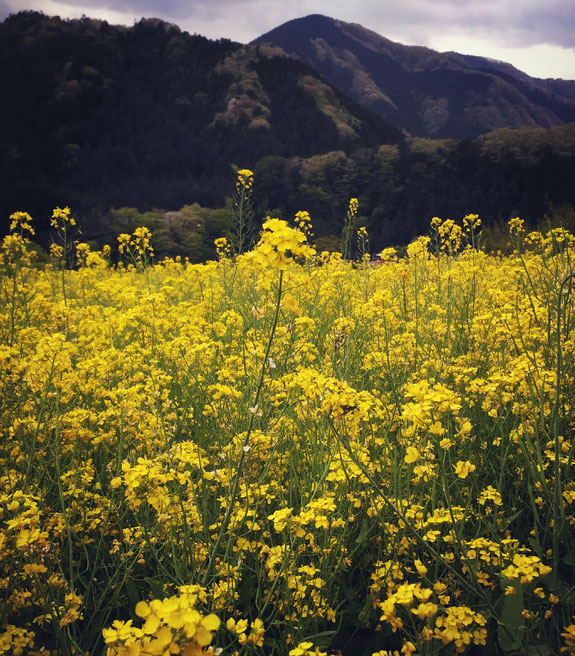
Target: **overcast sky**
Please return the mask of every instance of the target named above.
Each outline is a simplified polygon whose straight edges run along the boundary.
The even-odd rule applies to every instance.
[[[64,18],[85,15],[104,19],[111,23],[131,25],[142,17],[158,17],[178,25],[184,30],[214,39],[222,37],[245,43],[288,20],[314,13],[320,13],[344,21],[358,23],[388,38],[406,44],[427,46],[440,51],[452,50],[467,54],[475,54],[509,62],[529,74],[538,77],[560,77],[575,80],[575,0],[354,0],[273,0],[0,0],[0,21],[10,13],[26,9],[33,9]]]

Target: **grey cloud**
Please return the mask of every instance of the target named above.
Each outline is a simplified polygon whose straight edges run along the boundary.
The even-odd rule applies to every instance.
[[[434,37],[451,35],[461,37],[480,38],[503,47],[527,47],[544,43],[552,45],[571,48],[575,47],[575,3],[571,0],[432,0],[412,0],[408,2],[400,0],[385,3],[365,2],[361,14],[355,21],[385,36],[395,35],[410,42],[425,45],[433,41]]]
[[[0,0],[0,21],[2,21],[10,15],[10,13],[13,13],[13,9],[3,0]]]
[[[538,3],[529,14],[519,18],[518,24],[520,33],[530,35],[534,43],[550,43],[568,48],[575,48],[575,4],[570,0],[563,0],[563,2],[554,3],[554,12],[550,13],[544,3]]]
[[[186,30],[203,34],[212,38],[227,37],[240,41],[248,41],[286,21],[312,13],[320,13],[346,21],[358,23],[384,36],[409,43],[428,46],[436,35],[482,39],[500,47],[527,47],[543,43],[575,49],[575,0],[356,0],[355,4],[346,0],[227,0],[54,0],[59,6],[74,9],[74,13],[90,15],[90,10],[109,10],[126,16],[127,23],[142,16],[156,16],[176,23]],[[25,8],[27,0],[10,0],[13,7]],[[47,14],[49,3],[45,0],[35,0],[35,4],[45,4]],[[0,0],[0,12],[6,3]]]
[[[185,18],[191,15],[191,3],[180,0],[67,0],[58,0],[59,4],[75,7],[80,11],[84,11],[88,14],[90,8],[107,9],[112,10],[115,12],[145,16],[165,17],[166,19]]]
[[[180,18],[185,19],[197,17],[219,20],[227,20],[230,25],[245,16],[246,21],[256,22],[261,20],[270,12],[277,15],[280,23],[282,22],[281,15],[286,13],[286,4],[281,0],[57,0],[59,4],[76,7],[80,10],[87,8],[105,8],[116,12],[136,15],[164,17],[168,19]],[[290,13],[293,13],[293,7],[298,5],[302,7],[307,3],[302,0],[289,3]]]

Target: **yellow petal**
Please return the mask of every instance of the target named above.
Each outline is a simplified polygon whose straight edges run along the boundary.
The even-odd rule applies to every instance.
[[[210,631],[214,631],[218,629],[220,625],[220,621],[219,617],[214,614],[211,614],[205,617],[204,617],[201,623],[204,628]]]
[[[212,633],[206,629],[201,626],[197,631],[195,637],[196,642],[201,646],[204,647],[210,644],[212,639]]]

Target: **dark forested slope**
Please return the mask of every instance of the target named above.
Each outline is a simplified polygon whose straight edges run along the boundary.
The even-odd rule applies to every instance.
[[[304,157],[336,149],[348,150],[386,143],[398,143],[401,132],[326,84],[307,66],[269,48],[208,39],[181,31],[178,27],[156,19],[144,19],[130,29],[91,19],[63,21],[34,12],[21,12],[0,23],[0,85],[4,92],[0,110],[0,209],[3,215],[22,208],[43,212],[54,204],[70,204],[79,209],[123,205],[177,207],[194,200],[213,207],[222,203],[233,176],[231,165],[252,166],[264,155]]]

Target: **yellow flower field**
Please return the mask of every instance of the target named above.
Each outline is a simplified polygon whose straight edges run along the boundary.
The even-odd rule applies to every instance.
[[[309,216],[300,213],[296,229],[274,218],[266,222],[256,247],[232,259],[225,240],[219,240],[220,260],[199,265],[170,260],[151,265],[149,234],[143,229],[119,239],[127,264],[110,265],[110,249],[97,253],[79,244],[75,269],[65,267],[72,217],[61,209],[53,217],[64,245],[43,268],[33,266],[28,240],[34,225],[26,214],[16,213],[1,249],[0,654],[168,655],[223,654],[326,655],[575,654],[575,473],[573,468],[575,413],[574,237],[561,230],[526,235],[519,219],[509,225],[516,250],[512,256],[487,255],[477,247],[478,218],[469,215],[461,224],[433,219],[430,233],[410,245],[403,259],[387,248],[378,264],[345,262],[338,254],[317,254],[307,240]]]

